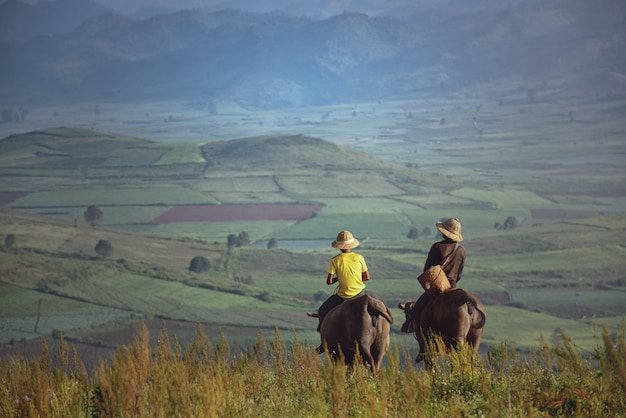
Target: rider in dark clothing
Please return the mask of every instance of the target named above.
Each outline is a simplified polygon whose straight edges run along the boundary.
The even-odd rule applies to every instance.
[[[433,244],[430,250],[425,263],[424,272],[434,265],[441,264],[444,259],[454,251],[458,241],[455,240],[444,235],[444,239]],[[465,248],[459,245],[451,259],[446,264],[443,268],[450,282],[452,288],[455,288],[457,283],[461,278],[463,270],[466,254]]]
[[[437,222],[436,226],[443,236],[443,240],[435,243],[431,247],[424,266],[424,271],[437,264],[441,264],[444,259],[454,251],[453,255],[447,262],[443,269],[449,280],[451,288],[455,288],[457,283],[461,278],[466,256],[465,248],[459,244],[463,239],[461,232],[461,224],[459,218],[450,218],[442,222]],[[425,291],[416,302],[413,309],[413,317],[418,318],[425,307],[435,296],[429,296]]]

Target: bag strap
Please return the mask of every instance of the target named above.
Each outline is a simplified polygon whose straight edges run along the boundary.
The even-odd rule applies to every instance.
[[[442,269],[447,263],[453,255],[459,246],[459,243],[457,242],[454,249],[453,250],[449,255],[445,257],[441,264]]]

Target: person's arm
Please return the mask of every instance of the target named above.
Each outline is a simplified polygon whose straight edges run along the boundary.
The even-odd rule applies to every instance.
[[[333,277],[333,274],[329,273],[328,272],[327,279],[327,285],[331,285],[337,282],[338,281],[337,277]]]
[[[365,282],[369,280],[370,278],[369,271],[364,271],[366,272],[362,272],[362,281]]]

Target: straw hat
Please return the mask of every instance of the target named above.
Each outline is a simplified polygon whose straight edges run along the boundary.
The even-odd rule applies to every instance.
[[[354,237],[350,231],[345,230],[338,233],[336,240],[335,239],[331,244],[332,247],[342,250],[347,249],[351,249],[356,247],[359,245],[359,241]]]
[[[444,237],[447,237],[457,242],[463,241],[463,238],[461,234],[461,230],[462,228],[460,220],[457,218],[449,218],[444,221],[440,222],[436,222],[436,228],[441,232]]]

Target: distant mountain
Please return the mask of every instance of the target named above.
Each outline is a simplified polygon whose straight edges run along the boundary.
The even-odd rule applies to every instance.
[[[418,2],[411,0],[276,0],[269,1],[249,0],[132,0],[39,0],[35,2],[26,0],[0,0],[0,42],[23,42],[35,36],[68,33],[77,28],[85,19],[110,13],[121,14],[134,20],[144,20],[155,16],[169,14],[182,10],[201,10],[212,12],[228,9],[257,13],[279,13],[290,16],[323,19],[347,12],[363,13],[372,16],[406,16],[409,9],[413,13],[430,9],[457,10],[473,10],[513,4],[523,0],[475,0],[471,2],[460,0],[422,0]]]
[[[114,10],[97,2],[90,0],[69,0],[43,1],[37,4],[33,5],[16,0],[9,0],[0,4],[0,42],[15,42],[24,41],[38,35],[48,35],[71,32],[75,29],[86,19],[92,17],[114,12]]]
[[[416,11],[440,8],[446,10],[454,9],[459,10],[474,10],[492,7],[505,7],[524,0],[474,0],[470,2],[463,0],[299,0],[189,0],[99,0],[103,4],[113,8],[124,14],[147,17],[153,16],[157,13],[171,13],[178,10],[203,9],[210,11],[229,9],[258,13],[271,13],[276,12],[295,17],[326,18],[346,12],[362,13],[371,16],[406,16],[408,10]]]
[[[137,21],[115,13],[91,17],[70,33],[34,38],[22,44],[0,44],[3,60],[0,70],[0,99],[9,106],[84,101],[122,101],[143,102],[156,100],[233,101],[246,108],[279,108],[422,97],[445,93],[506,77],[519,76],[538,84],[547,83],[562,89],[580,88],[602,90],[623,89],[626,70],[626,3],[616,0],[557,0],[547,3],[536,0],[528,0],[507,8],[487,8],[477,11],[437,10],[408,14],[404,17],[373,17],[357,13],[344,13],[322,20],[271,13],[262,14],[229,10],[216,11],[187,10]]]

